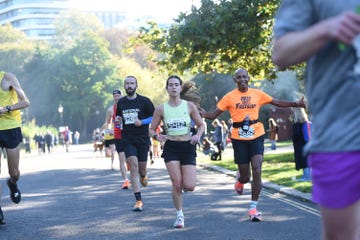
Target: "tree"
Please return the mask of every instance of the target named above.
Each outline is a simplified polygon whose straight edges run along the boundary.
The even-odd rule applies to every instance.
[[[24,66],[31,58],[34,51],[34,45],[32,41],[27,39],[25,34],[19,30],[14,29],[9,23],[4,25],[0,26],[0,51],[1,55],[0,62],[0,69],[5,71],[12,72],[20,79],[22,78],[23,74]]]
[[[93,32],[100,36],[104,36],[104,26],[100,20],[93,14],[86,13],[79,11],[73,10],[75,11],[68,11],[63,13],[55,22],[56,31],[56,35],[52,42],[54,47],[59,49],[70,48],[74,44],[76,39],[80,37],[84,32]]]
[[[52,41],[47,42],[27,40],[25,34],[14,29],[9,25],[0,26],[0,52],[4,57],[0,61],[0,67],[7,71],[12,71],[17,75],[31,102],[24,118],[26,123],[32,123],[38,125],[59,127],[60,123],[60,115],[58,111],[59,104],[63,105],[63,122],[71,128],[79,130],[84,139],[91,133],[93,128],[97,127],[103,123],[106,109],[113,103],[112,94],[113,89],[123,89],[123,80],[126,75],[136,75],[139,81],[139,93],[149,96],[156,104],[162,102],[166,96],[164,88],[167,75],[163,72],[159,71],[157,67],[146,61],[148,50],[145,45],[141,45],[132,52],[126,52],[119,56],[111,53],[109,49],[122,51],[123,44],[127,44],[128,36],[135,36],[134,32],[129,32],[123,40],[116,42],[116,37],[112,37],[115,49],[110,47],[102,29],[92,17],[88,18],[80,15],[78,20],[76,14],[61,18],[57,24],[59,31]]]
[[[273,22],[273,17],[278,4],[279,0],[221,0],[217,1],[209,0],[202,0],[199,8],[193,7],[191,13],[187,14],[182,13],[175,21],[175,23],[168,29],[159,28],[156,23],[149,23],[149,28],[142,28],[139,39],[151,45],[156,50],[163,54],[155,60],[169,69],[176,70],[183,72],[189,69],[195,73],[208,74],[212,72],[224,73],[226,74],[231,73],[239,67],[243,67],[247,69],[258,79],[264,79],[265,77],[275,77],[275,68],[271,61],[270,52],[271,33]]]
[[[27,113],[28,120],[36,118],[36,122],[45,125],[50,125],[55,123],[59,123],[59,116],[57,111],[58,103],[56,86],[53,80],[53,70],[52,59],[57,53],[46,44],[44,43],[40,43],[35,46],[34,53],[30,61],[25,65],[24,72],[26,73],[24,76],[23,87],[31,103]]]
[[[125,28],[113,28],[105,31],[105,36],[106,40],[108,40],[110,44],[109,49],[111,53],[120,57],[120,58],[124,57],[134,59],[140,66],[144,68],[148,68],[153,70],[157,70],[158,66],[150,59],[156,54],[147,44],[132,41],[135,37],[136,39],[137,33],[129,30]]]
[[[74,119],[76,125],[72,127],[78,127],[84,137],[87,131],[88,121],[94,119],[98,120],[91,125],[99,127],[103,122],[103,117],[105,114],[104,103],[109,95],[105,94],[116,87],[117,83],[116,79],[112,78],[116,70],[113,58],[107,48],[108,46],[106,41],[93,32],[84,32],[82,36],[76,39],[73,47],[57,54],[52,63],[54,68],[51,80],[56,84],[58,100],[64,108],[64,112],[65,120]],[[99,121],[99,114],[101,117],[101,121]]]
[[[135,33],[125,28],[121,28],[115,27],[117,28],[111,28],[105,31],[105,37],[108,42],[109,40],[109,51],[113,54],[119,57],[123,57],[126,55],[126,51],[124,51],[125,46],[128,42],[131,37],[134,37]]]
[[[73,12],[61,18],[57,24],[57,33],[55,38],[48,44],[38,44],[32,59],[26,65],[26,69],[28,80],[26,85],[28,94],[32,104],[29,110],[30,116],[36,116],[37,123],[43,125],[48,125],[53,124],[59,127],[60,120],[58,111],[57,110],[60,103],[63,107],[63,114],[64,124],[69,125],[73,129],[79,129],[83,137],[87,136],[88,127],[93,128],[97,127],[103,123],[103,117],[109,102],[112,98],[111,93],[113,89],[118,88],[119,81],[118,70],[116,63],[118,61],[108,50],[109,44],[104,38],[103,26],[99,22],[97,18],[93,16],[84,14],[76,15],[78,14]]]
[[[33,59],[26,66],[28,77],[27,92],[31,102],[30,115],[36,116],[37,123],[43,125],[48,125],[53,124],[59,127],[60,120],[58,110],[59,103],[63,106],[63,111],[64,124],[69,125],[73,129],[79,129],[83,137],[87,136],[88,127],[94,128],[103,123],[103,117],[105,114],[105,106],[107,106],[113,89],[118,88],[119,82],[118,69],[116,64],[117,60],[113,56],[108,50],[108,43],[97,34],[91,31],[83,31],[81,35],[77,36],[73,41],[72,46],[62,49],[53,48],[52,45],[44,45],[37,47]]]

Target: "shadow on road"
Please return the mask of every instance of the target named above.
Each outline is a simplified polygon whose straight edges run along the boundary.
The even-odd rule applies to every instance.
[[[319,217],[283,201],[277,200],[283,197],[273,193],[263,191],[259,205],[265,216],[264,222],[259,223],[249,222],[246,214],[250,199],[250,186],[246,185],[245,194],[241,196],[234,194],[233,185],[234,178],[223,174],[198,168],[198,178],[196,192],[184,193],[184,210],[186,227],[182,229],[173,229],[172,225],[175,219],[175,210],[173,206],[171,195],[171,186],[169,178],[161,160],[149,169],[149,186],[143,189],[142,193],[144,204],[144,212],[136,212],[130,211],[135,201],[132,190],[121,190],[122,183],[119,170],[113,171],[106,168],[110,166],[108,159],[90,157],[83,153],[75,152],[70,154],[62,153],[58,155],[60,160],[54,160],[46,158],[40,159],[36,157],[23,160],[24,165],[31,166],[22,175],[19,186],[23,194],[21,204],[15,205],[10,201],[7,187],[3,184],[1,205],[3,209],[7,224],[0,227],[0,239],[4,240],[23,239],[35,239],[39,240],[60,239],[124,239],[128,240],[149,239],[163,240],[168,239],[221,239],[319,239]],[[301,233],[298,237],[295,232]]]

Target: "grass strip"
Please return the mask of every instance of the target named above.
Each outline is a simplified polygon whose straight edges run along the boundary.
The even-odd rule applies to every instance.
[[[295,168],[294,157],[293,152],[283,153],[273,153],[269,152],[264,154],[264,159],[262,167],[262,178],[276,184],[292,188],[305,193],[310,193],[312,186],[311,182],[303,182],[297,181],[293,178],[300,178],[303,174],[302,170],[297,171]],[[211,161],[209,156],[203,155],[202,153],[198,153],[197,162],[205,164],[210,164],[218,166],[229,170],[236,171],[237,167],[233,161],[233,157],[228,155],[223,155],[222,160],[220,161]],[[276,145],[280,146],[285,146],[290,143],[286,142],[281,144],[282,143]],[[268,147],[266,143],[264,147]]]

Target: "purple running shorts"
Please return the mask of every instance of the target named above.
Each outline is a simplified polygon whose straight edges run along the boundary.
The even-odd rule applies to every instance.
[[[360,199],[360,151],[355,151],[353,152],[316,153],[311,153],[309,156],[309,164],[312,170],[312,179],[313,183],[312,192],[312,197],[313,201],[324,207],[333,209],[344,208],[353,204]]]

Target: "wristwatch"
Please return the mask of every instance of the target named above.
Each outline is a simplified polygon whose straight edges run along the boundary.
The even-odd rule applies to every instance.
[[[156,134],[152,137],[156,140],[159,140],[157,139],[158,135],[158,134]]]
[[[7,106],[5,107],[8,113],[9,112],[12,110],[11,107],[12,106]]]

